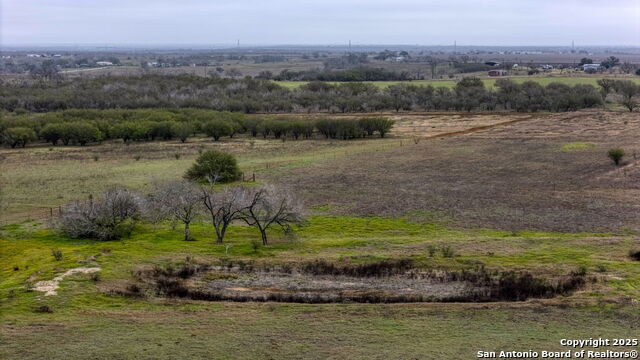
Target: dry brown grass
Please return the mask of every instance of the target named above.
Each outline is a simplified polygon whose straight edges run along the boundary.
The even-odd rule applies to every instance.
[[[310,205],[332,204],[331,212],[336,214],[379,215],[402,215],[412,211],[435,212],[454,219],[464,226],[496,227],[510,230],[535,229],[563,231],[587,231],[616,230],[626,227],[640,228],[637,209],[640,204],[640,175],[634,154],[640,152],[637,139],[640,134],[640,119],[634,114],[612,113],[597,111],[537,116],[527,120],[460,136],[427,140],[382,152],[358,155],[328,164],[321,164],[293,171],[277,180],[299,190]],[[613,146],[623,147],[628,154],[623,167],[615,167],[606,156],[606,151]],[[563,144],[583,142],[593,145],[578,151],[563,151]]]

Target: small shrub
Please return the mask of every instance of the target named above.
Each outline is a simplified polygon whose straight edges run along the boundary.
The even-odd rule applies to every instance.
[[[98,155],[94,155],[93,158],[93,160],[97,162],[98,160],[99,162],[100,157]]]
[[[101,279],[101,277],[99,273],[95,272],[91,274],[91,280],[94,282],[99,282]]]
[[[142,158],[141,157],[140,155],[136,155],[135,157],[134,155],[134,160],[137,161],[138,161]]]
[[[13,271],[19,271],[19,266],[13,266]]]
[[[48,305],[40,305],[42,306],[38,306],[35,310],[35,312],[40,313],[52,313],[54,312],[52,308]]]
[[[259,251],[261,244],[257,239],[252,239],[251,242],[251,246],[254,253],[257,253]]]
[[[588,270],[586,266],[582,265],[577,269],[570,274],[574,276],[582,277],[586,276],[588,272]]]
[[[440,250],[441,250],[443,257],[448,258],[453,258],[455,255],[455,250],[449,245],[442,245]]]
[[[433,258],[435,255],[437,251],[437,247],[436,246],[431,244],[431,245],[428,246],[427,249],[429,257]]]
[[[176,160],[179,160],[181,158],[181,154],[177,153],[175,153],[174,156]]]
[[[632,259],[636,261],[640,261],[640,250],[638,249],[632,249],[634,250],[630,250],[629,255]]]
[[[126,290],[128,293],[133,294],[139,294],[143,291],[142,290],[139,285],[134,283],[135,284],[131,284],[127,285]]]
[[[624,150],[620,148],[613,148],[608,151],[608,157],[616,164],[614,165],[619,165],[621,161],[625,154]]]
[[[240,179],[241,173],[239,169],[235,158],[233,155],[217,150],[211,150],[203,153],[197,158],[195,162],[185,175],[185,178],[194,181],[203,181],[225,183],[232,182]]]
[[[61,250],[57,249],[52,249],[51,252],[52,255],[56,261],[61,261],[63,258],[63,254]]]
[[[603,273],[607,272],[608,268],[605,265],[599,264],[595,267],[595,271],[599,273]]]

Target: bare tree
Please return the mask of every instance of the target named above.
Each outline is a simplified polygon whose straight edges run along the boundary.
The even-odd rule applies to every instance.
[[[151,196],[147,212],[156,219],[163,218],[171,218],[180,221],[184,224],[184,241],[191,241],[190,224],[197,215],[199,211],[202,200],[202,195],[199,189],[191,183],[187,181],[174,181],[157,186],[155,191]]]
[[[142,201],[141,197],[130,191],[120,188],[115,188],[107,191],[95,199],[91,198],[85,201],[77,201],[65,207],[57,224],[61,231],[74,238],[83,237],[95,238],[101,240],[113,240],[129,235],[135,222],[139,218]]]
[[[240,218],[246,222],[249,226],[255,226],[260,231],[263,245],[268,245],[267,233],[267,229],[274,224],[279,225],[285,231],[290,229],[290,224],[301,224],[303,221],[303,207],[288,191],[271,186],[265,186],[256,188],[244,188],[240,196],[239,206],[241,207]]]
[[[222,244],[228,225],[235,220],[240,218],[241,212],[240,202],[243,192],[240,188],[225,188],[219,192],[214,192],[211,187],[202,186],[201,190],[203,203],[209,214],[217,235],[216,243]]]

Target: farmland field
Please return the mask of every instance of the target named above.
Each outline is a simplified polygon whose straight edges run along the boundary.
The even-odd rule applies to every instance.
[[[35,145],[23,149],[0,149],[4,203],[0,234],[0,356],[4,359],[118,359],[371,358],[472,359],[477,351],[494,351],[507,348],[565,350],[558,342],[564,338],[628,338],[640,335],[640,268],[628,253],[640,247],[640,197],[638,160],[640,121],[637,115],[596,109],[562,114],[462,113],[382,113],[397,122],[385,139],[330,140],[254,139],[244,135],[215,142],[198,136],[187,141],[106,142],[86,147]],[[192,225],[193,241],[183,241],[180,227],[167,222],[137,225],[130,237],[115,242],[68,238],[47,226],[56,216],[57,206],[120,185],[147,193],[155,182],[180,179],[201,150],[220,149],[234,154],[250,185],[269,183],[287,187],[304,200],[309,221],[288,234],[272,230],[270,246],[255,246],[258,231],[239,222],[232,224],[224,244],[215,244],[213,228],[204,217]],[[225,284],[233,294],[276,290],[265,285],[286,287],[283,291],[302,291],[293,284],[278,284],[277,275],[288,279],[292,274],[256,269],[309,268],[325,261],[349,269],[401,260],[415,272],[526,272],[535,278],[558,279],[575,276],[584,282],[579,288],[545,297],[531,297],[522,302],[505,299],[476,302],[462,298],[442,302],[454,282],[437,283],[441,292],[423,302],[389,303],[352,301],[321,303],[242,301],[216,301],[161,296],[149,291],[133,296],[126,294],[144,269],[174,266],[235,263],[254,270],[220,267],[188,280],[187,284]],[[299,287],[326,286],[327,292],[355,286],[386,287],[384,277],[345,276],[340,284],[300,270]],[[45,296],[35,285],[78,267],[100,268],[95,274],[72,274],[60,281],[55,295]],[[606,156],[610,147],[623,147],[628,154],[618,168]],[[392,276],[393,282],[413,281]]]

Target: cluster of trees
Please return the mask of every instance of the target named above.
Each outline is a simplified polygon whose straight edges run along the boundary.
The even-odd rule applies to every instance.
[[[130,235],[136,223],[143,220],[154,222],[169,221],[182,223],[184,227],[184,241],[193,240],[190,229],[190,223],[203,218],[209,219],[215,230],[216,243],[223,243],[228,226],[237,220],[256,228],[260,232],[263,245],[268,245],[267,231],[276,226],[285,231],[291,231],[291,224],[301,224],[305,221],[303,207],[292,194],[283,189],[272,186],[237,187],[226,187],[219,191],[208,185],[199,185],[186,181],[174,181],[155,186],[155,190],[147,196],[122,188],[111,189],[97,197],[82,201],[77,201],[65,207],[56,224],[58,229],[71,238],[90,238],[100,240],[113,240],[122,238]]]
[[[369,117],[356,120],[346,119],[321,119],[316,122],[316,127],[321,134],[327,138],[336,139],[350,139],[371,136],[376,132],[383,138],[387,132],[391,129],[394,123],[393,121],[382,117]]]
[[[527,81],[520,84],[508,79],[498,79],[495,84],[497,90],[495,93],[496,106],[503,108],[521,112],[545,110],[550,111],[573,111],[584,108],[590,108],[602,105],[604,99],[594,86],[588,85],[577,85],[571,86],[559,83],[554,83],[544,86],[532,81]]]
[[[6,82],[0,83],[0,109],[11,111],[21,108],[36,112],[45,112],[68,109],[75,109],[195,108],[248,113],[263,112],[300,112],[304,111],[349,112],[365,112],[389,110],[484,110],[504,109],[504,102],[500,100],[498,91],[486,88],[477,78],[465,78],[452,89],[442,87],[418,86],[408,83],[381,88],[370,83],[350,82],[336,84],[314,81],[294,89],[288,89],[268,80],[247,78],[241,79],[206,78],[190,75],[163,76],[148,74],[139,76],[108,76],[93,78],[76,78],[55,83]],[[569,86],[557,82],[544,86],[534,82],[516,84],[505,82],[511,88],[518,88],[523,95],[516,109],[520,111],[567,111],[598,105],[603,101],[595,96],[598,92],[595,87],[588,85]]]
[[[222,244],[228,227],[233,221],[240,220],[259,230],[263,245],[268,245],[267,230],[273,226],[277,226],[286,231],[290,230],[290,224],[302,224],[304,211],[301,203],[289,192],[273,186],[241,186],[225,187],[220,190],[216,190],[215,184],[232,182],[239,179],[239,171],[235,158],[230,154],[214,150],[202,154],[185,175],[186,180],[158,184],[150,195],[144,196],[128,190],[119,188],[112,189],[95,198],[90,197],[87,201],[77,201],[65,207],[57,223],[58,228],[67,235],[74,238],[84,237],[105,240],[117,239],[130,235],[136,222],[145,219],[155,223],[167,220],[184,223],[184,241],[191,241],[190,223],[202,217],[209,218],[215,230],[217,244]]]
[[[254,137],[273,138],[311,139],[317,134],[329,138],[341,138],[345,139],[372,136],[378,133],[382,138],[392,128],[393,122],[384,118],[340,119],[322,120],[286,118],[282,117],[250,117],[241,113],[222,112],[196,109],[141,109],[137,110],[68,110],[43,114],[32,114],[26,113],[0,118],[0,141],[11,147],[23,147],[30,143],[39,139],[54,145],[85,145],[89,143],[112,139],[121,139],[125,142],[178,139],[184,142],[189,138],[201,134],[212,137],[216,142],[223,137],[232,137],[238,134],[247,134]]]
[[[620,103],[631,112],[640,105],[640,86],[632,81],[628,80],[601,79],[597,81],[600,87],[603,98],[605,98],[610,94],[615,94],[620,99]]]
[[[327,70],[321,71],[317,70],[301,71],[297,72],[293,71],[285,70],[273,77],[274,80],[283,81],[325,81],[348,82],[377,81],[404,81],[412,79],[410,73],[405,71],[398,72],[387,70],[380,68],[360,67],[344,70]]]

